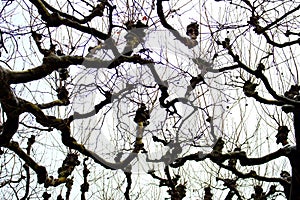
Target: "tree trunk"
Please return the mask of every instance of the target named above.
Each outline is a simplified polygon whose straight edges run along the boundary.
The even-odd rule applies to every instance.
[[[296,143],[296,150],[291,152],[291,156],[289,157],[292,168],[292,179],[291,183],[290,200],[300,200],[300,111],[296,111],[295,113],[294,111],[294,124]]]

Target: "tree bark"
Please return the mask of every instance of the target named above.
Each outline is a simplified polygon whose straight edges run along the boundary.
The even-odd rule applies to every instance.
[[[292,168],[292,178],[290,196],[289,200],[300,200],[300,111],[295,111],[294,114],[294,126],[296,142],[296,148],[295,150],[291,152],[291,156],[289,157]]]

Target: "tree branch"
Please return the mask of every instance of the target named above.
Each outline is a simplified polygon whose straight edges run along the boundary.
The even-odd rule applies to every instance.
[[[124,194],[126,200],[130,200],[130,197],[129,192],[131,188],[132,183],[131,174],[133,173],[129,172],[124,172],[126,177],[127,183],[126,190]]]
[[[3,146],[9,149],[18,155],[29,167],[35,171],[37,175],[38,183],[41,184],[45,182],[47,178],[48,175],[45,167],[43,166],[38,165],[33,159],[22,150],[17,142],[11,142]]]

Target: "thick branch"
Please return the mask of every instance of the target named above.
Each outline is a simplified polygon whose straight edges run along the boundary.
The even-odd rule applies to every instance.
[[[8,83],[11,84],[26,83],[34,80],[38,80],[45,77],[50,74],[54,71],[59,69],[60,68],[66,68],[70,66],[71,65],[81,65],[84,60],[85,59],[81,56],[58,56],[54,54],[50,54],[49,56],[45,57],[44,57],[42,65],[34,68],[22,71],[10,71],[8,74]]]
[[[116,67],[123,63],[128,62],[134,63],[145,64],[153,63],[153,61],[144,59],[137,55],[129,56],[121,56],[110,61],[103,60],[96,58],[85,58],[81,56],[58,56],[54,54],[50,54],[50,55],[44,58],[42,65],[28,70],[22,71],[8,71],[7,74],[8,83],[11,84],[24,83],[29,82],[34,80],[38,80],[50,74],[54,71],[60,68],[66,68],[72,65],[83,65],[88,68],[107,68],[111,69]]]
[[[161,24],[173,34],[175,38],[181,42],[183,44],[189,47],[193,45],[190,40],[189,38],[182,37],[177,30],[172,27],[167,21],[166,19],[163,11],[162,0],[157,0],[157,13],[160,20]]]
[[[33,159],[22,150],[17,142],[11,142],[4,146],[7,148],[11,150],[17,154],[29,167],[35,171],[37,175],[38,183],[42,184],[43,183],[44,183],[48,175],[47,174],[46,168],[37,164]]]
[[[294,105],[300,105],[300,102],[287,98],[283,96],[278,95],[274,89],[272,87],[269,82],[268,78],[262,73],[258,73],[258,71],[257,70],[253,70],[244,64],[240,59],[238,55],[234,54],[234,53],[230,46],[229,41],[223,41],[222,44],[223,47],[228,50],[228,54],[233,58],[234,62],[236,62],[240,68],[244,69],[247,72],[262,80],[263,83],[268,92],[272,95],[273,98],[281,102],[283,102]]]
[[[259,175],[254,171],[253,170],[247,173],[243,173],[239,171],[235,168],[230,166],[219,163],[215,163],[217,164],[221,167],[230,171],[236,175],[240,178],[246,179],[247,178],[253,178],[260,181],[271,182],[277,182],[283,185],[290,184],[288,181],[282,178],[277,178],[262,176]]]
[[[300,9],[300,5],[294,8],[295,9],[290,10],[282,15],[282,16],[277,19],[263,28],[259,30],[262,32],[264,32],[268,30],[273,26],[277,24],[279,22],[285,19],[286,19],[287,16],[299,10]]]
[[[259,158],[248,158],[244,151],[237,151],[224,154],[220,152],[213,151],[210,153],[204,156],[205,157],[201,156],[201,152],[188,155],[181,158],[176,159],[170,166],[174,167],[175,168],[182,166],[187,161],[201,161],[207,158],[211,158],[209,159],[216,161],[214,162],[222,163],[230,159],[236,159],[240,160],[240,164],[243,166],[248,166],[259,165],[264,164],[270,161],[278,158],[282,156],[289,156],[290,150],[294,147],[287,146],[285,147],[280,149],[274,152]]]
[[[40,104],[37,105],[37,106],[42,109],[46,109],[51,108],[57,106],[64,106],[66,105],[64,101],[60,100],[56,100],[48,103]]]
[[[36,6],[40,15],[42,16],[42,20],[44,20],[47,24],[47,26],[52,27],[58,27],[61,25],[66,25],[66,26],[74,28],[82,32],[87,33],[104,40],[109,38],[109,36],[108,35],[101,32],[94,28],[89,27],[87,26],[83,26],[77,22],[73,21],[74,19],[71,20],[66,18],[62,18],[59,14],[60,13],[55,12],[51,14],[50,14],[45,6],[41,0],[30,0],[30,2]]]
[[[8,83],[8,71],[3,68],[0,65],[0,101],[4,112],[6,113],[7,119],[3,126],[2,134],[0,136],[0,145],[2,145],[8,143],[16,132],[18,128],[19,122],[19,120],[20,110],[18,109],[19,103],[14,93],[10,87]]]
[[[126,190],[124,194],[126,200],[130,200],[130,197],[129,192],[131,188],[132,183],[131,174],[133,173],[129,172],[124,172],[126,176],[127,183]]]
[[[41,0],[41,1],[47,9],[54,13],[58,13],[61,16],[66,18],[67,19],[71,20],[80,24],[82,24],[86,23],[90,21],[94,18],[98,16],[102,17],[103,16],[104,6],[105,2],[107,4],[109,3],[103,1],[95,7],[93,7],[93,9],[89,15],[88,16],[84,16],[83,19],[79,19],[74,16],[67,14],[56,9],[49,4],[43,0]]]

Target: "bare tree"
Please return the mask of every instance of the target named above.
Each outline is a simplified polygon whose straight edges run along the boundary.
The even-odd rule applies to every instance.
[[[0,73],[1,129],[0,142],[1,163],[0,186],[2,199],[184,199],[300,199],[299,156],[299,87],[298,72],[299,58],[297,50],[299,43],[299,2],[295,1],[240,0],[222,1],[162,1],[106,1],[58,1],[31,0],[27,1],[2,1],[0,11],[0,48],[1,58]]]

